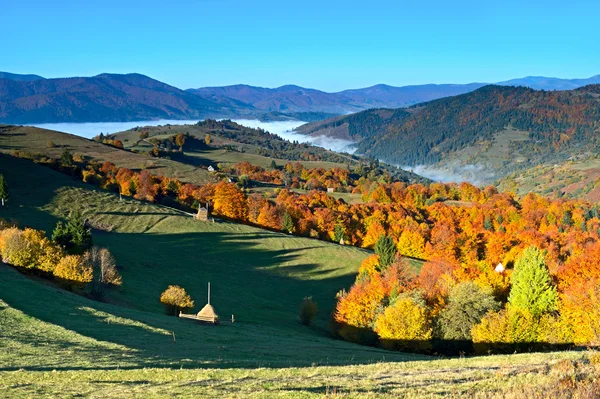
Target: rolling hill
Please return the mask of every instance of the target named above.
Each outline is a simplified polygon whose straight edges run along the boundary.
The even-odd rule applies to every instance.
[[[598,138],[600,111],[600,85],[592,85],[569,91],[537,91],[522,87],[486,86],[471,93],[440,99],[409,108],[396,110],[378,109],[305,125],[297,129],[301,133],[317,135],[330,135],[352,139],[358,143],[358,152],[394,164],[413,166],[427,165],[440,169],[449,169],[449,165],[469,166],[478,165],[485,169],[485,181],[489,182],[516,170],[523,170],[539,164],[562,162],[573,156],[596,152],[600,145]]]
[[[0,212],[0,217],[28,226],[47,230],[73,210],[79,210],[97,225],[111,226],[111,231],[93,231],[94,244],[110,249],[122,271],[124,286],[109,291],[104,302],[92,301],[34,276],[25,275],[0,262],[0,388],[7,397],[217,397],[241,395],[247,397],[320,397],[327,395],[361,397],[462,397],[466,396],[529,397],[536,392],[559,392],[558,379],[578,380],[570,389],[586,389],[595,374],[594,352],[568,352],[451,359],[438,359],[360,346],[328,338],[325,327],[337,290],[350,284],[366,251],[229,223],[202,223],[172,209],[131,200],[119,201],[118,196],[74,180],[65,175],[21,159],[0,154],[0,172],[6,176],[11,192],[11,201]],[[233,312],[237,322],[214,326],[204,326],[164,315],[157,297],[168,284],[182,284],[196,301],[196,308],[203,306],[207,280],[213,283],[212,303],[225,321]],[[320,309],[317,325],[310,329],[296,321],[298,302],[306,295],[313,295]]]

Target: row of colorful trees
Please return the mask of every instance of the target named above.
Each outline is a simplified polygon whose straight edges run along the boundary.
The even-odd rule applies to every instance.
[[[115,259],[106,248],[91,247],[91,237],[80,218],[74,218],[65,224],[59,222],[50,240],[43,231],[29,228],[22,229],[12,226],[8,226],[5,222],[0,223],[0,256],[3,262],[40,276],[56,280],[69,289],[76,288],[80,289],[85,288],[87,293],[96,298],[102,297],[105,287],[121,285],[121,276],[117,269]]]
[[[483,352],[524,350],[546,345],[600,345],[600,242],[590,243],[581,254],[573,256],[555,273],[551,273],[546,262],[547,253],[534,246],[526,247],[518,256],[513,269],[471,270],[464,265],[439,258],[426,261],[420,270],[415,270],[400,256],[391,259],[389,253],[395,249],[392,240],[381,237],[376,248],[377,254],[369,257],[362,263],[355,283],[348,292],[340,291],[334,316],[333,333],[345,340],[365,344],[380,344],[385,348],[408,351],[445,352],[456,350]]]
[[[372,248],[380,236],[390,236],[401,255],[424,259],[440,259],[463,266],[469,270],[492,270],[499,262],[511,267],[520,252],[526,247],[534,245],[545,251],[549,268],[555,274],[571,256],[581,255],[587,245],[600,239],[600,214],[598,206],[580,200],[548,199],[531,193],[520,199],[509,193],[499,193],[494,187],[478,188],[468,183],[454,184],[408,185],[400,182],[386,183],[361,178],[356,182],[365,202],[351,205],[317,190],[301,194],[282,188],[275,199],[269,199],[260,194],[248,194],[235,184],[224,182],[206,184],[202,186],[183,183],[176,179],[153,175],[147,170],[137,172],[106,162],[104,164],[86,163],[83,167],[82,177],[84,181],[142,200],[160,202],[169,199],[172,203],[187,207],[210,202],[214,213],[223,217],[272,229],[368,248]]]

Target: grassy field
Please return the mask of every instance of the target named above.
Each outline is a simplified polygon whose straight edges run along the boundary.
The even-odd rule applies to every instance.
[[[5,398],[63,398],[254,397],[258,398],[353,397],[496,397],[521,398],[572,397],[593,398],[593,392],[598,393],[598,355],[590,352],[572,352],[541,354],[527,354],[459,359],[434,359],[362,348],[310,334],[294,334],[281,329],[250,323],[212,327],[196,325],[170,317],[96,302],[28,279],[6,266],[0,265],[0,347],[0,387]]]
[[[16,150],[21,150],[36,153],[42,153],[49,157],[58,158],[66,148],[74,154],[85,155],[91,159],[101,162],[108,161],[118,166],[136,170],[149,167],[153,174],[177,178],[183,181],[198,184],[202,184],[210,181],[209,173],[195,165],[189,165],[166,159],[159,159],[148,156],[121,150],[70,134],[32,127],[24,126],[0,126],[0,152],[9,154]],[[53,143],[52,147],[48,146],[49,141]]]
[[[335,292],[352,284],[359,263],[369,252],[353,248],[280,234],[236,224],[199,222],[182,213],[155,205],[126,200],[120,203],[117,197],[30,162],[0,155],[0,172],[6,176],[11,191],[8,207],[0,210],[0,217],[49,231],[58,219],[74,209],[82,211],[100,231],[94,231],[94,244],[110,248],[123,272],[124,286],[108,292],[107,303],[92,301],[59,288],[45,280],[25,276],[9,266],[0,264],[0,387],[4,397],[73,397],[266,397],[393,397],[462,396],[539,397],[559,381],[574,381],[581,390],[598,380],[592,353],[573,352],[453,359],[443,359],[385,351],[330,339],[325,331]],[[196,310],[205,304],[206,282],[213,282],[212,303],[225,321],[234,313],[237,322],[214,326],[206,326],[164,315],[157,297],[170,283],[183,285],[196,301]],[[301,326],[296,319],[300,299],[312,294],[321,310],[315,327]]]

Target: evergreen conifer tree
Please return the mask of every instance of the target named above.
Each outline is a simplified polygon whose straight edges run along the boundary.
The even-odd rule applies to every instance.
[[[526,248],[516,262],[514,271],[512,275],[512,286],[508,300],[511,306],[529,311],[535,316],[539,316],[545,313],[551,312],[557,309],[558,295],[556,289],[552,284],[552,279],[544,259],[544,255],[540,249],[533,247]]]

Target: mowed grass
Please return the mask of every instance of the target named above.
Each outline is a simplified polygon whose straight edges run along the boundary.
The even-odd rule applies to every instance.
[[[0,264],[0,389],[3,397],[90,398],[215,397],[465,397],[544,397],[544,390],[563,378],[584,382],[598,377],[589,352],[568,352],[439,360],[424,356],[385,351],[330,339],[324,331],[328,313],[332,309],[335,292],[352,284],[358,265],[368,253],[358,249],[275,233],[236,224],[196,222],[185,214],[162,207],[128,200],[120,203],[117,197],[33,163],[1,155],[0,171],[8,180],[11,196],[7,208],[0,210],[0,217],[49,231],[59,217],[74,209],[82,211],[94,224],[111,232],[94,232],[94,243],[111,249],[123,271],[124,287],[108,291],[107,303],[93,301],[57,287],[43,279],[24,276],[10,266]],[[207,281],[213,284],[212,303],[225,320],[234,312],[237,322],[212,327],[164,315],[157,296],[169,284],[181,284],[196,298],[196,310],[204,305]],[[295,320],[301,298],[311,294],[322,308],[316,327],[304,327]],[[563,359],[580,360],[575,371],[559,368]]]
[[[66,148],[74,154],[84,155],[93,160],[100,162],[109,161],[120,167],[136,170],[147,168],[155,175],[161,175],[179,179],[186,182],[197,184],[203,184],[211,180],[208,172],[196,166],[173,161],[173,160],[153,158],[147,155],[133,153],[128,151],[121,150],[86,139],[75,135],[27,126],[16,126],[0,125],[0,151],[9,154],[16,150],[25,151],[35,153],[41,153],[49,157],[59,158]],[[49,142],[54,143],[51,148]]]
[[[598,381],[598,365],[590,361],[599,355],[583,352],[543,353],[442,360],[380,351],[319,337],[285,333],[276,328],[242,323],[232,326],[199,326],[169,317],[91,301],[68,292],[32,281],[6,266],[0,265],[0,348],[0,388],[5,398],[80,398],[239,397],[266,398],[347,397],[351,398],[396,397],[461,397],[546,398],[559,381],[569,386],[569,381],[584,383]],[[597,397],[592,395],[575,397]]]

